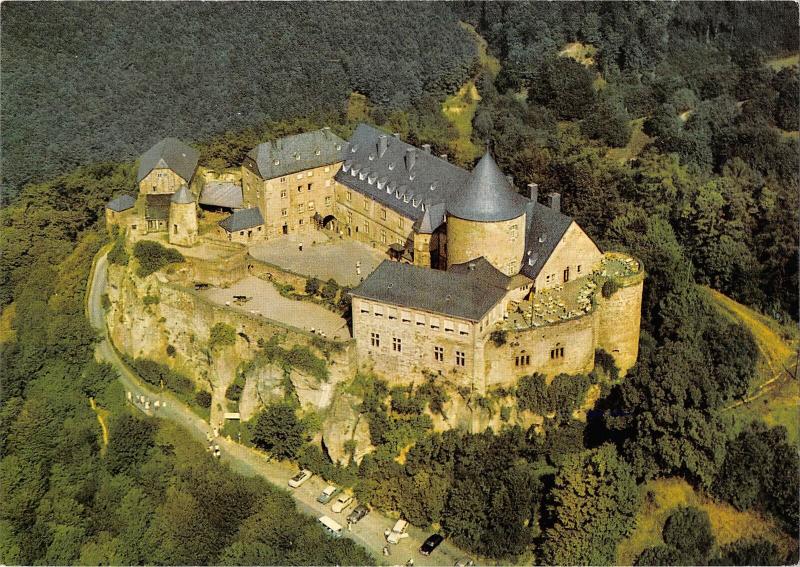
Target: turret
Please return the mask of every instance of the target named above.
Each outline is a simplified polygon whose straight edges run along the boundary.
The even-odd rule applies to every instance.
[[[169,218],[169,242],[181,246],[193,246],[196,242],[198,234],[198,224],[196,206],[194,197],[185,184],[172,196],[170,203]]]
[[[447,250],[448,266],[464,263],[484,256],[491,264],[506,275],[518,274],[525,251],[526,199],[515,191],[508,179],[502,173],[490,154],[486,153],[476,166],[463,189],[454,195],[447,205]]]

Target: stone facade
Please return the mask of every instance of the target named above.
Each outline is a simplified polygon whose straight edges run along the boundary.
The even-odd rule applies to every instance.
[[[570,280],[582,277],[589,273],[594,265],[601,260],[602,253],[594,242],[576,223],[572,222],[535,279],[535,290],[539,291],[556,286]]]
[[[190,183],[191,179],[184,179],[175,172],[167,168],[157,168],[148,173],[139,183],[139,190],[141,194],[171,194],[177,192],[180,187]]]
[[[284,234],[306,233],[316,228],[318,224],[314,218],[317,213],[321,222],[335,215],[333,177],[341,165],[340,162],[295,172],[271,179],[262,179],[257,172],[255,164],[251,158],[247,158],[242,166],[242,184],[245,206],[258,206],[265,219],[264,238],[271,239]]]
[[[215,230],[217,238],[230,242],[246,245],[246,246],[265,239],[267,233],[264,224],[246,229],[230,232],[218,226]]]
[[[194,246],[197,241],[198,235],[198,225],[196,205],[193,201],[192,203],[172,203],[170,207],[169,216],[169,226],[168,230],[169,238],[169,242],[176,245],[189,247]]]
[[[447,266],[464,263],[482,257],[486,258],[491,264],[506,275],[512,275],[518,273],[525,249],[526,214],[517,218],[498,222],[481,222],[464,220],[454,216],[447,216]]]

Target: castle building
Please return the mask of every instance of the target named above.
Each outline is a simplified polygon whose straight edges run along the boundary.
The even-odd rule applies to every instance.
[[[331,132],[329,128],[286,137],[259,145],[249,152],[242,165],[242,182],[243,198],[246,206],[259,208],[265,220],[263,238],[274,238],[281,235],[308,232],[320,225],[331,225],[334,219],[334,201],[333,178],[340,167],[342,152],[346,142]]]
[[[198,235],[198,222],[195,198],[190,192],[187,186],[183,184],[177,192],[173,194],[170,200],[169,215],[169,242],[177,245],[190,247],[196,243]]]
[[[191,187],[197,170],[199,152],[175,138],[165,138],[146,151],[140,158],[137,174],[137,182],[141,194],[174,194],[183,184]]]

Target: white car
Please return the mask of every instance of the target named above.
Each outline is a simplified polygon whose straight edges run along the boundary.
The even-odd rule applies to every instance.
[[[306,469],[302,469],[298,474],[293,477],[288,481],[288,485],[293,488],[297,488],[303,484],[307,481],[313,476],[312,472]]]
[[[340,513],[347,509],[350,505],[355,503],[353,497],[349,495],[345,494],[341,494],[335,501],[331,508],[334,513]]]
[[[409,534],[406,531],[408,527],[408,522],[405,520],[399,519],[391,529],[387,529],[384,534],[388,542],[392,544],[397,544],[401,539],[408,538]]]

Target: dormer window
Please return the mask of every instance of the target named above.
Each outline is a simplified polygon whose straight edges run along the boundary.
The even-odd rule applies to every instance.
[[[341,144],[337,144],[336,143],[335,148],[337,151],[341,150]]]
[[[414,198],[412,198],[412,206],[416,208],[418,207],[418,201]]]
[[[357,151],[358,147],[358,145],[353,145],[351,148],[351,153],[355,153]]]
[[[273,162],[273,166],[274,165],[276,166],[280,164],[280,161],[277,159],[276,158]]]
[[[375,157],[375,155],[374,154],[370,154],[368,158],[370,162],[371,161],[374,161]]]
[[[390,171],[394,169],[395,165],[395,163],[394,162],[390,162],[388,165],[388,168]]]
[[[360,181],[361,180],[363,181],[367,176],[367,171],[365,170],[361,170],[363,171],[360,171],[358,176]]]
[[[320,154],[321,156],[321,152],[318,148],[316,151],[315,149],[315,155],[319,156]]]
[[[409,202],[409,198],[408,194],[404,194],[403,197],[403,201],[404,203],[408,203]]]

